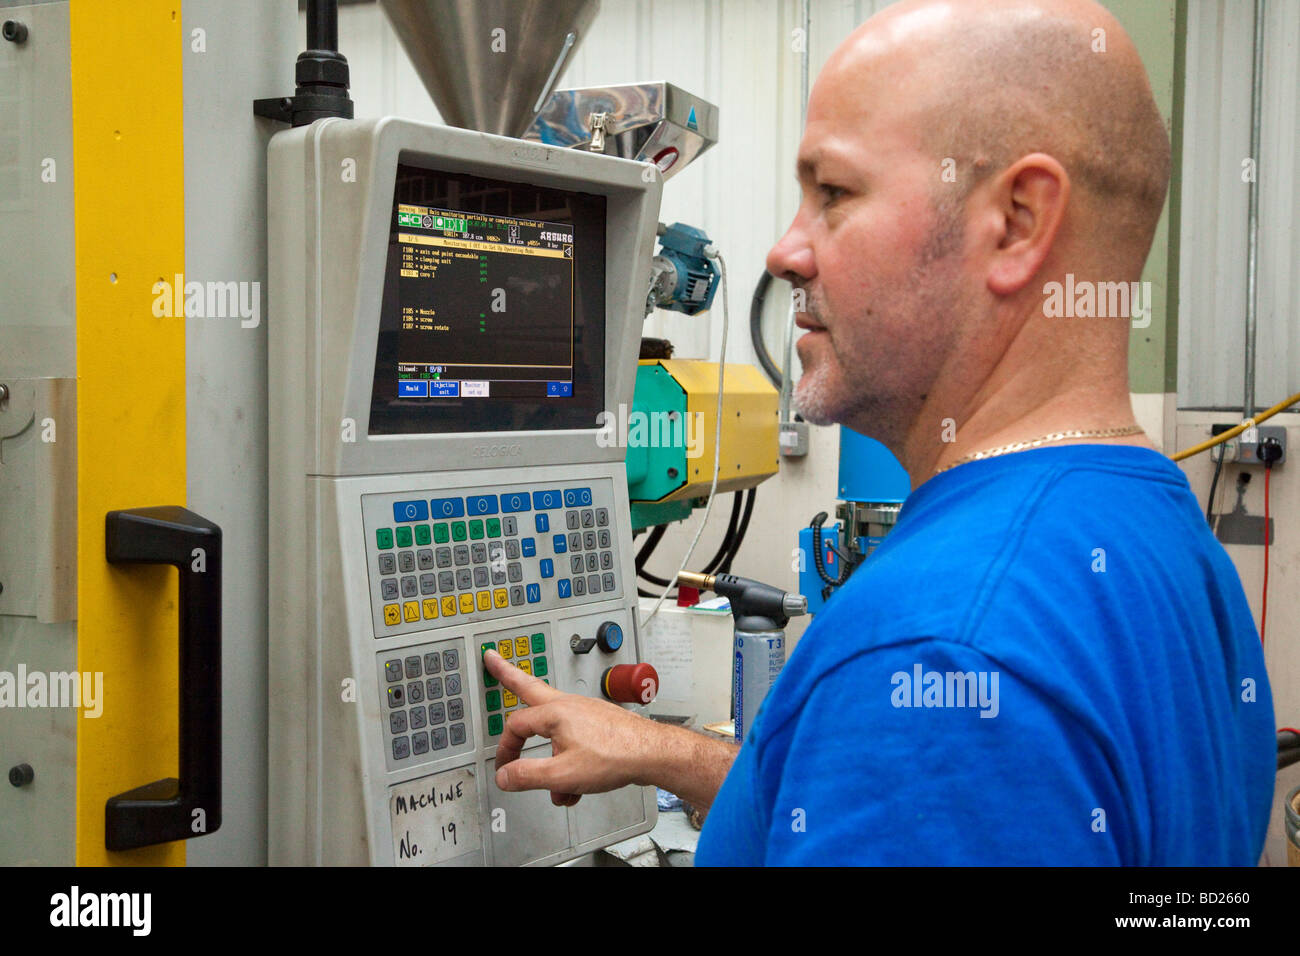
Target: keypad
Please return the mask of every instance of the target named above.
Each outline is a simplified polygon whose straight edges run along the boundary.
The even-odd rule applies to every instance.
[[[475,620],[509,615],[521,609],[555,609],[576,599],[599,600],[620,590],[610,506],[611,480],[603,477],[599,486],[556,486],[483,489],[460,495],[450,492],[363,496],[376,638],[434,627],[455,626],[455,619],[472,614]]]
[[[544,680],[549,684],[548,638],[544,630],[531,630],[525,633],[499,635],[493,640],[480,641],[480,658],[489,650],[494,650],[522,670]],[[503,688],[483,665],[482,673],[485,690],[483,697],[489,737],[499,736],[503,731],[506,717],[516,709],[524,705],[515,694]]]
[[[379,654],[378,659],[388,766],[395,769],[411,764],[414,757],[427,756],[434,759],[472,747],[462,668],[464,639],[457,637],[421,647]]]

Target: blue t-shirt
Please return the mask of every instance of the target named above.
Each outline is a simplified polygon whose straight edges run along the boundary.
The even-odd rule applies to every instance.
[[[1274,789],[1276,728],[1259,637],[1234,567],[1212,534],[1182,472],[1154,450],[1125,446],[1077,445],[1032,450],[963,465],[932,478],[908,497],[895,528],[808,628],[764,703],[706,820],[696,859],[698,865],[945,864],[1020,864],[1255,865],[1263,847]]]

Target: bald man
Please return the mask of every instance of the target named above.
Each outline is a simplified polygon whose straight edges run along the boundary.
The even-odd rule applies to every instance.
[[[809,627],[740,749],[655,723],[606,703],[556,692],[489,653],[486,667],[532,706],[511,715],[497,751],[501,789],[549,788],[557,805],[631,783],[660,785],[709,810],[696,862],[744,864],[1255,864],[1262,848],[1274,785],[1274,715],[1258,637],[1234,567],[1208,530],[1184,476],[1136,427],[1128,391],[1127,352],[1134,303],[1118,296],[1141,278],[1170,177],[1170,144],[1137,52],[1117,20],[1091,0],[903,2],[866,21],[831,57],[813,89],[797,161],[803,201],[766,265],[806,294],[797,405],[815,423],[840,422],[886,443],[911,475],[913,490],[892,533]],[[551,738],[554,757],[520,758],[531,736]],[[1079,296],[1062,315],[1060,289]]]

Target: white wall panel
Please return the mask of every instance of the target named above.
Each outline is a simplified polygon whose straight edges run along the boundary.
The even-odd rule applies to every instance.
[[[1189,0],[1188,11],[1186,86],[1183,168],[1178,373],[1179,406],[1240,408],[1243,400],[1246,290],[1248,185],[1242,180],[1242,163],[1250,154],[1251,66],[1254,4],[1246,0]],[[1296,105],[1300,78],[1300,1],[1268,0],[1266,16],[1261,151],[1259,159],[1260,207],[1256,405],[1264,408],[1300,390],[1300,232],[1296,231],[1300,215],[1300,108]]]

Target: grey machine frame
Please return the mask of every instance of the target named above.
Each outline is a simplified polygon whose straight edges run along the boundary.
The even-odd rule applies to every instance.
[[[269,148],[269,756],[269,857],[272,864],[394,864],[398,855],[389,804],[395,786],[465,767],[477,781],[481,833],[476,848],[438,855],[437,863],[504,865],[562,862],[652,828],[656,814],[653,788],[629,787],[559,811],[544,792],[502,795],[491,778],[496,743],[485,735],[480,669],[466,665],[473,746],[469,751],[393,771],[385,759],[378,655],[417,643],[462,636],[464,653],[476,665],[480,638],[511,628],[546,627],[557,662],[553,680],[559,689],[596,695],[601,667],[642,659],[623,448],[597,442],[597,423],[581,430],[369,436],[367,432],[396,166],[409,157],[437,169],[607,196],[605,410],[631,405],[661,191],[660,176],[647,164],[449,127],[386,118],[372,121],[326,120],[275,135]],[[611,506],[619,589],[607,598],[559,606],[552,600],[518,609],[433,620],[393,636],[376,637],[362,496],[579,481],[598,489]],[[571,655],[565,639],[603,620],[621,621],[628,639],[617,656]],[[545,755],[550,745],[536,739],[525,756]]]

